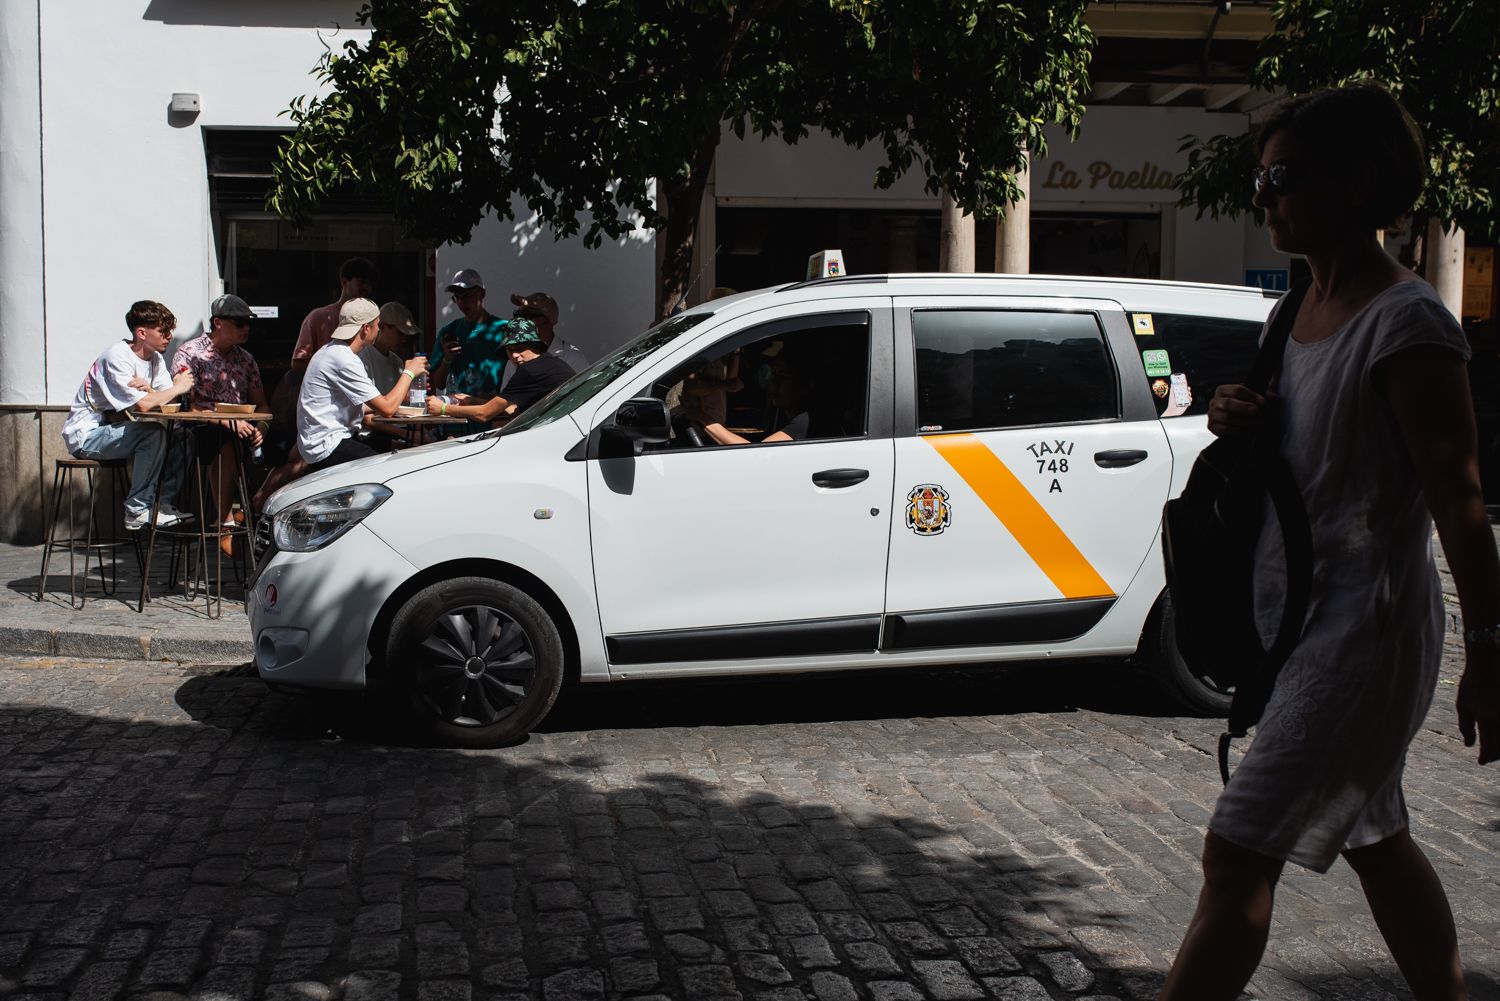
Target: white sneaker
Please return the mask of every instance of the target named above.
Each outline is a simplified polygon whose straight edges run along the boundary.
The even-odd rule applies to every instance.
[[[128,531],[138,531],[146,527],[150,521],[150,513],[149,509],[137,515],[126,513],[124,520],[124,528]],[[158,529],[168,527],[176,524],[183,519],[177,513],[171,513],[164,508],[158,511],[155,524]]]
[[[193,520],[195,516],[192,512],[188,512],[182,511],[167,503],[162,503],[159,508],[160,513],[172,516],[175,521],[184,521]]]

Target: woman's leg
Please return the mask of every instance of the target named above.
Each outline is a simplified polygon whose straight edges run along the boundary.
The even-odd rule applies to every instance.
[[[1206,835],[1203,857],[1204,884],[1190,925],[1159,997],[1160,1001],[1234,1001],[1258,965],[1268,938],[1275,887],[1284,862],[1235,845],[1210,832]]]
[[[1344,857],[1359,877],[1376,922],[1398,966],[1418,1001],[1462,1001],[1467,998],[1452,912],[1442,886],[1428,859],[1406,830],[1371,846],[1344,851]]]

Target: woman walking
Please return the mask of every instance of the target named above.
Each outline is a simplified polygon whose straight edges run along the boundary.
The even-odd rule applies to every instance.
[[[1457,697],[1465,744],[1480,736],[1480,764],[1500,758],[1500,565],[1479,486],[1475,424],[1466,371],[1469,350],[1462,331],[1430,286],[1384,253],[1377,234],[1410,211],[1425,181],[1425,155],[1417,128],[1381,87],[1353,85],[1290,101],[1261,129],[1254,195],[1277,250],[1306,257],[1313,280],[1294,321],[1279,379],[1268,398],[1241,386],[1221,386],[1208,411],[1209,429],[1220,437],[1252,429],[1268,407],[1280,407],[1284,430],[1282,449],[1302,492],[1312,526],[1315,556],[1314,589],[1303,638],[1282,671],[1251,747],[1218,800],[1203,852],[1204,885],[1193,918],[1160,997],[1168,1001],[1233,999],[1250,979],[1266,946],[1275,886],[1285,861],[1325,873],[1341,853],[1359,876],[1374,919],[1417,999],[1466,999],[1452,913],[1437,875],[1409,834],[1401,783],[1406,751],[1433,700],[1445,621],[1429,540],[1434,522],[1455,578],[1466,632],[1466,667]],[[1264,640],[1273,635],[1286,583],[1278,531],[1263,531],[1256,562],[1256,614]]]

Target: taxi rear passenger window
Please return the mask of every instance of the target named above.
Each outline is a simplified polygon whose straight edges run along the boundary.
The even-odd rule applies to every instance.
[[[1136,315],[1151,315],[1151,336],[1136,336],[1137,344],[1142,350],[1161,349],[1167,352],[1173,373],[1184,373],[1191,390],[1192,402],[1182,416],[1206,414],[1209,401],[1219,385],[1241,383],[1248,377],[1258,346],[1262,323],[1255,321],[1193,315],[1158,313]],[[1158,384],[1161,379],[1151,379],[1159,414],[1167,407],[1167,395]]]
[[[913,314],[916,354],[917,423],[921,432],[973,430],[1112,419],[1119,416],[1117,381],[1098,322],[1092,314],[985,310],[915,310]]]

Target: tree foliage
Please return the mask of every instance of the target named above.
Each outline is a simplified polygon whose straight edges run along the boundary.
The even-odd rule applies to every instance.
[[[961,205],[982,215],[994,214],[1018,196],[1014,175],[1025,148],[1045,153],[1044,125],[1058,123],[1077,129],[1093,38],[1082,18],[1088,0],[939,0],[917,5],[888,0],[504,0],[370,0],[358,16],[371,35],[328,52],[314,71],[326,96],[294,100],[289,112],[296,129],[280,148],[268,205],[283,216],[302,220],[333,194],[356,190],[379,197],[410,233],[435,241],[465,241],[486,214],[510,219],[516,195],[559,237],[581,235],[590,247],[644,224],[665,231],[664,298],[684,290],[699,204],[723,128],[794,142],[818,128],[852,144],[879,143],[886,159],[874,177],[848,178],[851,190],[888,186],[909,170],[920,171],[930,192],[947,187]]]
[[[1322,87],[1374,80],[1390,89],[1424,131],[1432,177],[1418,210],[1481,235],[1496,236],[1495,196],[1500,187],[1500,20],[1493,0],[1278,0],[1273,9],[1277,29],[1260,45],[1251,80],[1262,89],[1282,88],[1296,96]],[[1250,210],[1248,168],[1255,163],[1249,136],[1187,142],[1189,165],[1178,181],[1184,203],[1216,215]]]

